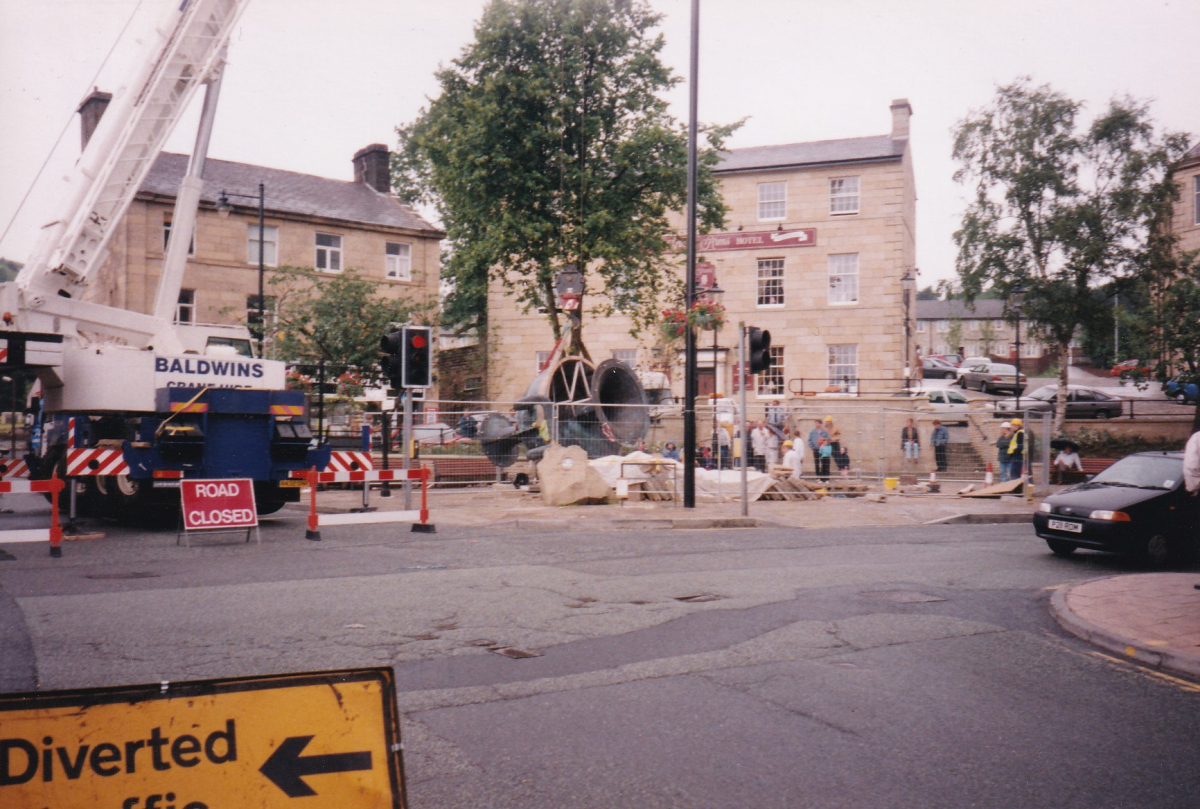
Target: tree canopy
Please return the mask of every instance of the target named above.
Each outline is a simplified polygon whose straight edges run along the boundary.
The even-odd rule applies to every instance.
[[[292,362],[310,362],[324,359],[328,362],[372,370],[378,367],[380,339],[394,322],[419,322],[424,313],[421,308],[409,301],[388,299],[378,294],[377,284],[350,270],[328,278],[310,268],[282,267],[272,271],[267,309],[275,314],[267,323],[266,337],[273,347],[272,354],[277,358]]]
[[[606,290],[609,302],[598,314],[621,311],[641,327],[656,319],[661,296],[679,295],[672,267],[678,260],[667,240],[670,212],[681,210],[686,200],[687,132],[669,115],[662,94],[678,82],[660,58],[664,39],[652,32],[660,19],[642,0],[492,0],[476,27],[474,42],[438,76],[441,92],[412,124],[398,128],[399,146],[393,161],[393,185],[407,201],[433,203],[439,212],[449,241],[442,271],[452,288],[443,305],[443,321],[463,328],[484,323],[489,275],[502,281],[523,306],[545,307],[557,337],[560,325],[553,289],[557,271],[573,263],[584,273],[588,291]],[[716,150],[735,126],[706,129],[708,146],[700,155],[699,216],[701,229],[721,226],[725,212],[711,170],[718,160]]]
[[[960,166],[954,177],[974,192],[955,237],[959,249],[957,267],[966,298],[971,300],[990,284],[1005,295],[1020,284],[1027,292],[1021,318],[1064,357],[1079,326],[1111,317],[1102,297],[1093,293],[1097,286],[1114,279],[1135,277],[1148,267],[1152,229],[1175,198],[1176,189],[1168,170],[1187,146],[1184,135],[1156,133],[1146,105],[1125,97],[1116,99],[1084,129],[1078,124],[1082,105],[1045,85],[1035,87],[1028,77],[999,88],[991,106],[972,113],[956,127],[953,154]],[[1060,401],[1055,426],[1060,430],[1066,403]],[[1066,385],[1067,364],[1062,362],[1060,384]]]

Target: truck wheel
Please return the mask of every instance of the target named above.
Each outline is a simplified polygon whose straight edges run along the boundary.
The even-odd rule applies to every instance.
[[[120,519],[124,519],[135,515],[145,507],[149,500],[150,486],[126,475],[117,475],[113,476],[96,476],[97,489],[102,493],[102,506],[107,514]]]

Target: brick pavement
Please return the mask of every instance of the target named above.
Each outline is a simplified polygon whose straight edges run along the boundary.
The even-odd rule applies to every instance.
[[[1200,591],[1195,586],[1200,583],[1200,573],[1145,573],[1093,579],[1056,591],[1051,600],[1051,613],[1065,629],[1094,644],[1151,666],[1200,677]]]

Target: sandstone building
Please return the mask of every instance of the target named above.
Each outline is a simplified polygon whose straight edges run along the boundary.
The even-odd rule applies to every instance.
[[[724,153],[716,172],[729,213],[725,232],[700,237],[697,262],[706,271],[698,286],[714,274],[727,313],[725,326],[715,333],[703,330],[697,337],[701,395],[714,390],[726,394],[734,390],[738,320],[771,331],[774,368],[755,379],[749,392],[752,402],[782,398],[838,386],[854,390],[895,390],[904,384],[904,318],[914,323],[915,309],[904,305],[901,278],[909,271],[915,276],[915,188],[909,136],[911,106],[902,98],[891,105],[892,129],[885,135],[740,149]],[[520,397],[552,346],[551,329],[543,314],[520,311],[498,282],[489,288],[489,399],[508,402]],[[675,396],[683,393],[683,343],[664,345],[658,332],[631,337],[629,320],[619,316],[602,319],[589,316],[589,294],[584,299],[584,341],[596,361],[612,357],[625,360],[640,370],[666,372]],[[678,303],[664,299],[664,309]]]

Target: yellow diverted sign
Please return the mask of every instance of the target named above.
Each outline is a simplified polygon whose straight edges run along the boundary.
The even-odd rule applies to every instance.
[[[292,807],[405,807],[399,724],[392,669],[369,669],[0,696],[0,807],[7,809],[82,806],[110,809],[214,809]]]

